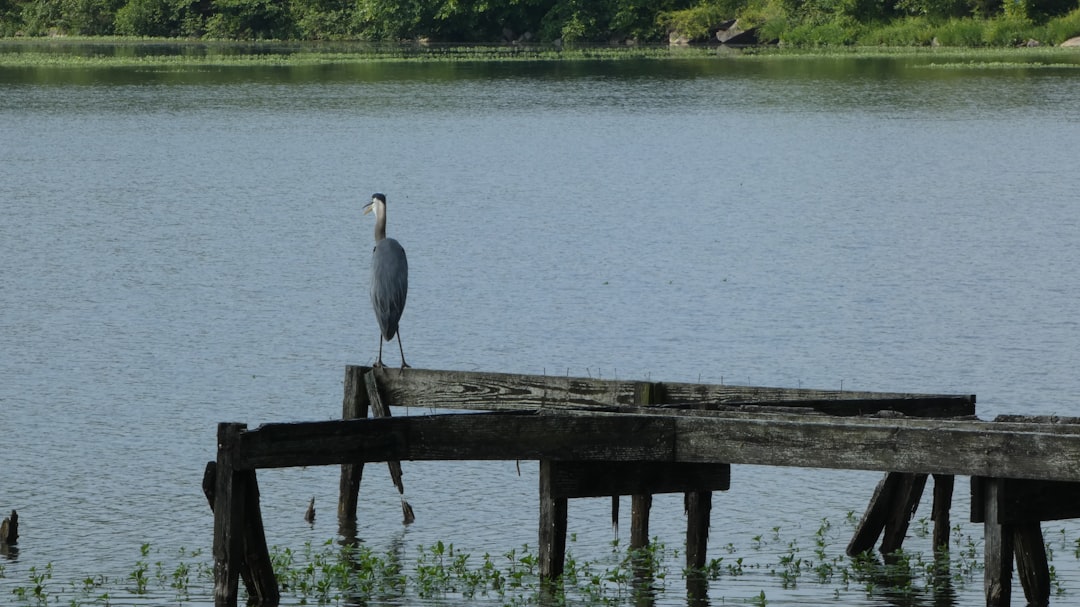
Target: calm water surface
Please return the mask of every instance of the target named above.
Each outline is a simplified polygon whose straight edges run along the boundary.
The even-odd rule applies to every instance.
[[[375,190],[389,196],[389,232],[409,251],[411,291],[402,326],[407,359],[416,367],[888,391],[976,394],[981,418],[1007,412],[1080,415],[1080,256],[1079,71],[1074,67],[954,66],[924,56],[883,59],[750,60],[719,57],[670,61],[90,70],[0,69],[0,412],[0,512],[18,509],[22,521],[19,553],[0,560],[0,603],[28,579],[30,567],[53,563],[56,590],[88,575],[127,576],[146,542],[154,560],[172,561],[180,549],[209,553],[213,520],[199,487],[204,463],[215,456],[215,423],[334,419],[339,416],[344,365],[373,363],[379,338],[366,295],[373,222],[359,211]],[[897,599],[806,579],[787,589],[774,571],[794,540],[808,558],[823,518],[832,524],[830,551],[839,555],[850,536],[847,512],[861,513],[880,474],[736,466],[730,491],[715,495],[709,558],[741,556],[758,566],[711,583],[711,603],[742,602],[765,593],[770,605],[894,604]],[[500,554],[536,541],[536,464],[499,463],[405,463],[405,485],[418,522],[403,529],[396,495],[383,466],[370,466],[361,489],[361,538],[376,549],[446,542],[477,554]],[[310,468],[259,473],[269,542],[294,548],[336,537],[337,469]],[[571,551],[582,559],[610,553],[609,500],[570,503]],[[671,550],[672,579],[659,604],[685,603],[679,575],[684,524],[679,496],[661,496],[653,508],[652,530]],[[1080,595],[1075,523],[1045,524],[1066,603]],[[981,527],[967,522],[966,479],[959,480],[953,514],[961,533],[981,541]],[[937,603],[981,604],[980,573]],[[320,513],[312,526],[301,519],[312,495]],[[926,551],[929,540],[914,533],[906,547]],[[930,515],[926,499],[915,518]]]

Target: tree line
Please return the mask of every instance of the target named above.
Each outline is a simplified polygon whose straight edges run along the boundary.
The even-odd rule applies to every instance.
[[[452,43],[489,43],[519,41],[578,43],[664,43],[673,32],[692,40],[705,40],[726,20],[738,18],[741,28],[757,27],[768,39],[825,44],[858,42],[868,28],[889,29],[905,23],[915,44],[927,42],[918,31],[963,21],[987,21],[1031,27],[1066,20],[1054,37],[1068,36],[1069,28],[1080,27],[1080,0],[0,0],[0,36],[103,35],[228,39],[428,41]]]

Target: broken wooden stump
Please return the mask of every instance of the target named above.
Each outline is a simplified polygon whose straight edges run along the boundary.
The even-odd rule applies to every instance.
[[[17,511],[13,509],[9,517],[4,519],[0,525],[0,544],[12,546],[17,544],[18,536],[18,516]]]
[[[879,537],[883,538],[878,551],[887,555],[900,550],[911,520],[920,502],[928,475],[924,474],[890,472],[879,482],[847,548],[846,553],[851,557],[873,549]],[[932,517],[934,523],[933,538],[934,549],[947,548],[949,533],[949,511],[951,504],[954,479],[952,475],[934,474],[934,499]]]

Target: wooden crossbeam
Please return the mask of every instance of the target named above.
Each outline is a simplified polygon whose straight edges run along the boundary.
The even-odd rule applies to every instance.
[[[425,409],[470,410],[599,409],[640,404],[642,382],[593,378],[415,369],[397,370],[384,368],[375,370],[380,388],[389,405]],[[699,384],[671,382],[649,383],[663,393],[663,398],[649,404],[678,408],[756,408],[781,406],[836,415],[865,415],[884,410],[896,411],[908,416],[931,417],[955,417],[975,415],[975,397],[967,395],[935,395]],[[368,373],[370,367],[347,367],[347,373]]]
[[[588,413],[564,411],[527,414],[491,413],[412,416],[392,418],[265,425],[239,434],[233,466],[239,469],[319,465],[393,460],[494,460],[539,459],[591,461],[654,461],[769,465],[1071,481],[1080,481],[1080,426],[1043,428],[1038,424],[968,421],[878,418],[840,418],[791,414],[746,414],[723,412]]]

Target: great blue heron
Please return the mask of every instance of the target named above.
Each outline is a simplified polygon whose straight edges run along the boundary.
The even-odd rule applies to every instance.
[[[374,211],[376,220],[374,233],[375,237],[375,246],[373,251],[370,281],[370,295],[373,308],[380,328],[379,355],[375,367],[383,367],[381,357],[383,341],[390,341],[397,335],[403,368],[410,367],[405,361],[400,338],[399,321],[406,303],[408,283],[408,266],[405,251],[398,241],[386,237],[386,197],[380,193],[374,193],[370,203],[363,208],[364,215]]]

